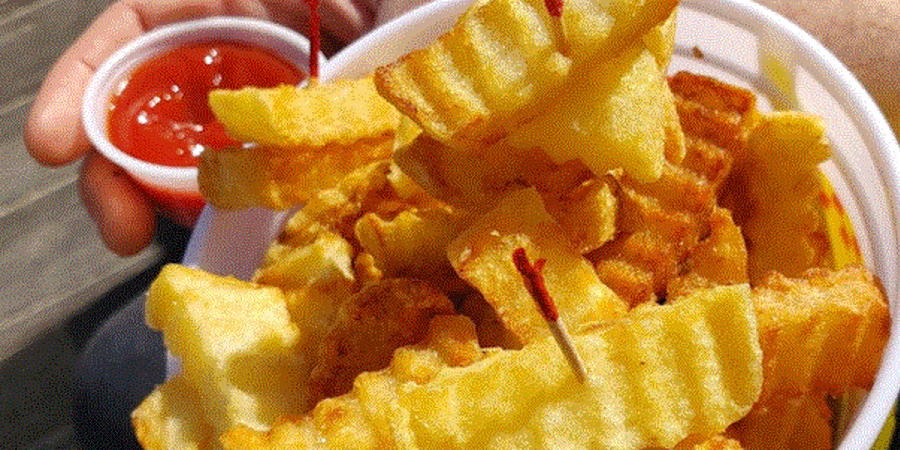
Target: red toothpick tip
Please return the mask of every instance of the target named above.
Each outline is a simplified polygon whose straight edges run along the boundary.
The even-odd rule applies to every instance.
[[[541,259],[537,260],[533,266],[528,258],[524,248],[516,248],[513,253],[513,260],[516,267],[525,280],[526,287],[531,294],[538,306],[544,319],[548,321],[555,321],[559,319],[558,311],[548,292],[541,272],[546,260]]]
[[[564,4],[564,0],[544,0],[546,10],[547,10],[551,18],[551,27],[555,29],[555,32],[560,40],[559,47],[560,52],[567,56],[569,52],[568,44],[565,35],[565,31],[562,22],[562,17]]]
[[[549,14],[553,17],[561,17],[562,13],[563,5],[563,0],[545,0],[545,6]]]
[[[517,271],[522,275],[527,289],[538,306],[541,313],[548,325],[556,341],[574,372],[581,383],[585,383],[588,379],[587,371],[562,321],[559,317],[558,311],[555,304],[550,296],[543,278],[542,270],[545,263],[545,259],[539,259],[532,265],[527,256],[525,249],[520,247],[513,251],[512,258]]]

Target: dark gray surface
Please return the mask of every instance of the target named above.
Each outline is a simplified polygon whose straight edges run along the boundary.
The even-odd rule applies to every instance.
[[[155,385],[165,381],[165,350],[160,334],[149,330],[144,321],[144,297],[139,294],[125,306],[116,311],[96,332],[83,350],[76,363],[73,409],[74,430],[79,442],[86,448],[99,449],[140,449],[129,420],[130,414],[151,391]]]
[[[161,220],[157,246],[163,249],[159,261],[95,297],[91,306],[68,318],[64,325],[44,331],[39,339],[26,347],[0,365],[0,449],[76,449],[79,437],[85,449],[126,448],[134,441],[127,415],[164,375],[164,352],[159,334],[149,332],[143,320],[143,294],[163,263],[180,260],[190,231]]]

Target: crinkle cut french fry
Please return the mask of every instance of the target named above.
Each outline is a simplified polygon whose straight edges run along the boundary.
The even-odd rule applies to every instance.
[[[650,52],[641,45],[632,45],[611,59],[574,70],[570,78],[548,107],[534,118],[513,130],[509,137],[509,143],[520,148],[539,147],[558,164],[577,158],[599,176],[620,167],[631,176],[642,181],[653,181],[660,177],[666,154],[667,128],[674,117],[669,113],[674,101],[663,72]],[[682,132],[675,122],[677,134]]]
[[[523,448],[557,448],[564,447],[636,450],[655,446],[671,448],[689,436],[714,435],[747,413],[759,394],[762,372],[755,318],[746,284],[702,291],[677,304],[643,309],[613,323],[573,338],[591,376],[588,384],[580,384],[551,336],[516,350],[492,350],[473,363],[460,367],[444,366],[420,384],[404,368],[434,366],[436,360],[430,351],[419,352],[422,364],[410,364],[361,375],[348,395],[323,401],[308,415],[275,427],[265,434],[239,426],[222,437],[226,449],[322,448],[327,449],[432,448],[438,449],[509,448],[506,444],[517,443]]]
[[[190,382],[179,374],[154,389],[138,406],[131,414],[131,419],[137,440],[145,450],[199,450],[212,447],[208,444],[214,437],[212,428],[203,415],[196,409],[199,402],[198,394]]]
[[[293,352],[303,337],[299,328],[290,321],[285,298],[279,289],[220,276],[176,264],[165,265],[149,288],[146,308],[147,322],[152,328],[162,331],[166,347],[182,361],[182,373],[196,390],[200,403],[197,408],[217,435],[238,424],[262,428],[273,425],[282,415],[299,412],[305,390],[302,373],[303,361]],[[259,378],[262,373],[280,373],[281,377]]]
[[[747,153],[737,160],[734,173],[722,193],[724,205],[733,210],[738,223],[744,231],[750,252],[749,271],[751,282],[757,282],[773,269],[789,276],[799,276],[807,269],[824,266],[827,262],[828,246],[826,231],[817,195],[819,191],[819,164],[830,156],[830,147],[822,120],[805,113],[790,111],[773,113],[761,116],[749,135]]]
[[[755,97],[751,92],[724,84],[711,78],[682,72],[669,79],[669,85],[675,98],[675,106],[684,138],[684,155],[667,152],[660,179],[652,182],[642,182],[626,175],[616,177],[621,190],[616,236],[611,242],[588,255],[595,266],[602,281],[633,305],[668,296],[667,286],[673,276],[690,270],[688,258],[715,223],[712,213],[716,204],[716,192],[729,175],[735,158],[745,153],[750,131],[756,120]],[[690,284],[700,280],[695,279],[680,287],[691,288]]]
[[[859,267],[849,267],[838,271],[811,269],[798,279],[791,279],[773,272],[754,288],[754,300],[759,321],[760,339],[764,357],[765,380],[760,401],[765,402],[774,395],[793,397],[816,391],[838,395],[850,386],[869,388],[880,363],[883,349],[888,339],[890,321],[885,297],[871,273]]]
[[[545,210],[540,196],[534,188],[516,190],[506,195],[494,209],[480,216],[447,246],[447,254],[457,274],[478,290],[493,307],[503,322],[523,344],[550,334],[547,326],[537,309],[513,263],[511,255],[516,248],[523,247],[531,259],[545,258],[544,274],[548,289],[553,296],[562,318],[570,330],[577,333],[592,324],[607,321],[625,314],[625,305],[616,295],[600,282],[590,265],[572,245],[561,228]]]
[[[348,146],[361,139],[367,139],[396,131],[400,123],[400,113],[377,93],[371,76],[354,80],[340,80],[330,83],[315,83],[304,87],[286,86],[265,89],[249,87],[238,90],[213,90],[209,97],[210,108],[231,137],[267,147],[275,147],[284,149],[301,148],[317,148],[332,144]]]
[[[376,71],[375,80],[379,91],[402,112],[420,124],[425,132],[442,142],[458,148],[476,147],[499,140],[519,124],[536,115],[567,79],[574,60],[576,65],[625,42],[633,41],[669,17],[677,2],[673,0],[616,0],[605,4],[603,10],[594,2],[579,0],[567,1],[561,19],[551,18],[541,0],[497,0],[477,3],[464,14],[453,28],[434,43]],[[564,37],[559,34],[556,20],[561,20]]]
[[[217,149],[203,152],[200,157],[198,180],[203,195],[212,204],[225,209],[241,209],[255,206],[273,209],[287,209],[310,200],[321,190],[333,187],[349,173],[370,162],[389,158],[393,151],[394,135],[392,131],[382,135],[357,141],[349,145],[330,144],[321,148],[267,149],[252,147]]]
[[[824,394],[812,394],[789,398],[775,397],[766,402],[755,405],[748,415],[728,428],[727,435],[739,440],[746,450],[791,450],[795,449],[814,450],[828,450],[833,448],[831,423],[832,413]]]
[[[682,129],[686,138],[687,152],[682,166],[700,175],[718,189],[730,173],[735,159],[745,155],[751,130],[755,125],[759,115],[756,106],[756,96],[750,91],[732,86],[710,77],[684,72],[679,72],[668,80],[676,99],[676,107]]]
[[[286,209],[309,200],[320,190],[331,188],[352,171],[373,161],[387,159],[393,152],[398,131],[404,141],[417,132],[406,125],[398,111],[377,94],[371,76],[357,80],[342,80],[327,84],[315,84],[303,88],[284,86],[269,89],[247,88],[235,91],[225,90],[213,91],[210,96],[211,107],[230,135],[255,144],[236,148],[212,149],[201,153],[198,179],[202,194],[213,204],[224,209],[241,209],[253,206],[275,209]]]

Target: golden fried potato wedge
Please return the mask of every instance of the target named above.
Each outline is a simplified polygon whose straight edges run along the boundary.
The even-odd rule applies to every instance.
[[[199,162],[198,183],[205,199],[215,206],[225,209],[241,209],[249,207],[261,207],[273,209],[287,209],[310,200],[321,190],[333,187],[349,173],[370,162],[389,158],[393,152],[394,140],[393,131],[381,135],[359,140],[349,145],[330,144],[320,148],[297,148],[288,150],[273,148],[244,147],[213,149],[202,153]]]
[[[453,271],[447,258],[446,249],[448,243],[460,232],[464,229],[470,220],[470,216],[445,207],[423,209],[413,208],[401,212],[388,221],[373,213],[366,214],[357,220],[354,226],[354,232],[363,250],[373,256],[376,266],[388,277],[412,277],[424,279],[435,279],[451,275]]]
[[[282,86],[266,89],[247,87],[237,90],[215,90],[210,93],[209,100],[210,108],[232,138],[258,144],[263,147],[272,147],[282,149],[305,148],[319,148],[331,144],[350,146],[359,140],[395,132],[399,127],[400,113],[379,95],[371,77],[352,80],[338,80],[331,83],[312,83],[306,87]]]
[[[509,448],[510,443],[524,448],[579,448],[642,449],[655,446],[671,448],[689,436],[715,435],[748,412],[759,393],[762,373],[761,354],[747,285],[722,287],[699,293],[679,304],[639,310],[627,317],[574,338],[590,374],[588,384],[580,384],[551,336],[541,339],[518,350],[490,350],[472,364],[454,367],[444,363],[438,372],[421,383],[414,381],[420,372],[406,373],[407,367],[432,367],[436,360],[432,352],[420,351],[421,365],[405,360],[402,366],[394,364],[384,371],[361,374],[348,395],[322,401],[309,415],[278,426],[266,434],[238,426],[222,437],[226,449],[326,448],[331,449],[426,448],[457,449],[480,448]]]
[[[512,192],[503,198],[495,209],[480,216],[447,246],[447,254],[453,267],[459,276],[476,288],[493,307],[506,326],[524,344],[548,335],[549,331],[512,260],[512,252],[519,247],[525,248],[530,260],[545,259],[544,275],[549,293],[553,295],[560,314],[570,331],[577,334],[588,326],[621,316],[625,311],[625,305],[616,295],[600,282],[590,265],[571,244],[560,227],[547,212],[537,191],[531,188]]]
[[[830,157],[830,148],[821,120],[807,114],[796,112],[776,112],[759,118],[749,137],[747,153],[738,160],[735,171],[722,194],[724,204],[735,212],[736,221],[744,231],[750,256],[749,271],[751,281],[756,282],[766,276],[769,271],[775,270],[789,276],[798,276],[809,268],[825,266],[829,256],[826,230],[817,196],[820,190],[818,164]]]
[[[331,326],[318,345],[310,380],[310,405],[313,406],[321,400],[350,392],[355,377],[365,371],[381,370],[389,365],[395,349],[418,343],[425,337],[428,324],[434,316],[454,314],[453,305],[446,296],[422,280],[394,278],[381,281],[365,287],[341,305]]]
[[[204,416],[198,412],[199,397],[192,384],[185,379],[183,375],[176,375],[154,389],[138,406],[131,414],[131,419],[137,440],[145,450],[205,450],[215,448],[216,438],[213,434],[213,429],[205,420]]]
[[[764,403],[774,395],[793,397],[816,391],[838,395],[851,386],[869,388],[880,364],[882,351],[889,335],[889,317],[886,299],[874,278],[867,270],[856,267],[850,267],[838,271],[811,269],[798,279],[791,279],[776,273],[769,275],[754,288],[753,295],[759,323],[760,339],[764,357],[764,384],[760,401]]]
[[[333,322],[339,306],[357,291],[355,286],[341,284],[332,286],[313,286],[302,289],[285,291],[286,301],[291,320],[301,331],[300,337],[296,352],[296,356],[301,365],[301,375],[304,381],[304,389],[307,385],[308,376],[315,359],[316,347]]]
[[[152,328],[162,331],[166,347],[181,360],[184,375],[196,390],[200,401],[194,413],[203,415],[217,435],[238,424],[259,428],[270,427],[284,414],[299,412],[305,395],[300,365],[294,349],[300,341],[300,330],[290,321],[285,299],[279,289],[219,276],[179,265],[170,264],[164,267],[150,287],[146,307],[147,322]],[[279,374],[279,376],[260,376],[263,374]]]
[[[573,63],[596,62],[595,55],[610,53],[624,42],[634,41],[669,16],[677,2],[673,0],[617,0],[600,5],[586,0],[565,1],[561,18],[552,18],[541,0],[494,0],[476,2],[459,20],[455,26],[434,43],[376,71],[375,80],[378,90],[403,113],[413,119],[433,138],[456,148],[476,148],[499,140],[519,124],[534,116],[552,98],[568,77]]]
[[[791,450],[795,449],[814,450],[828,450],[833,448],[832,437],[833,432],[831,427],[832,413],[825,395],[812,393],[804,396],[787,398],[775,397],[764,403],[755,405],[748,415],[728,428],[727,435],[739,440],[747,450]]]
[[[674,101],[663,72],[650,51],[640,45],[634,45],[612,59],[585,67],[574,72],[549,106],[532,120],[516,128],[509,136],[509,143],[520,148],[539,147],[557,163],[578,158],[598,176],[620,167],[635,178],[644,181],[652,181],[660,177],[666,154],[667,127],[674,126],[680,131],[676,118],[670,114]]]

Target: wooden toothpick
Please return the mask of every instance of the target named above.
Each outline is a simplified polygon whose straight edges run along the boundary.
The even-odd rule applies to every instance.
[[[516,268],[523,278],[527,289],[538,306],[542,316],[550,328],[552,334],[570,366],[581,383],[587,383],[588,375],[582,359],[576,350],[563,322],[559,317],[558,311],[547,289],[542,274],[542,270],[545,263],[545,259],[539,259],[532,265],[528,258],[524,248],[516,248],[513,253],[512,258]]]

